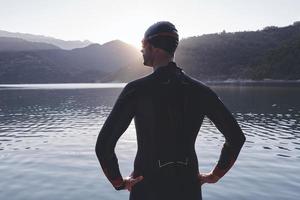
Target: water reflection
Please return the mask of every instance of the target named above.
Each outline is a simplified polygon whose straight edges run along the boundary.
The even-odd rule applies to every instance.
[[[8,89],[1,88],[0,93],[0,147],[1,157],[0,170],[5,172],[0,183],[1,192],[0,199],[59,199],[63,196],[67,199],[125,199],[129,197],[126,192],[115,193],[101,173],[94,152],[94,146],[98,133],[122,88],[105,88],[101,87],[89,88],[75,87],[58,89],[52,86],[50,90],[46,88]],[[226,86],[218,85],[213,87],[220,97],[233,113],[247,136],[247,140],[236,168],[226,178],[222,183],[211,186],[204,186],[204,197],[208,199],[224,198],[223,193],[232,199],[271,199],[297,199],[300,179],[293,175],[299,172],[300,132],[300,87],[290,87]],[[196,147],[201,171],[209,171],[219,156],[219,151],[224,141],[223,137],[209,120],[205,119],[197,140]],[[124,175],[131,172],[136,149],[134,124],[132,122],[125,134],[121,137],[117,147],[119,162]],[[289,192],[276,195],[272,195],[272,191],[283,191],[282,187]],[[278,186],[279,181],[286,186]],[[235,180],[239,180],[238,187]]]

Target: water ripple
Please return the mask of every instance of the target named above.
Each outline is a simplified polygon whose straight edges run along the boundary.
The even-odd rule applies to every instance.
[[[6,172],[1,175],[0,185],[1,191],[0,197],[4,199],[59,199],[63,196],[67,199],[127,199],[127,193],[115,193],[109,184],[99,172],[99,164],[94,153],[94,147],[97,136],[115,101],[121,89],[114,89],[54,90],[39,89],[15,90],[1,90],[0,113],[1,120],[0,125],[0,170]],[[288,89],[283,89],[279,95],[272,90],[264,89],[220,88],[219,92],[239,123],[247,138],[235,168],[220,183],[213,186],[204,186],[205,194],[210,194],[209,199],[215,200],[222,195],[228,195],[235,199],[287,199],[294,200],[299,187],[300,180],[297,176],[300,166],[299,162],[300,144],[300,109],[298,104],[300,97],[294,97],[295,93],[290,93]],[[200,171],[209,171],[219,157],[220,151],[225,140],[223,136],[209,119],[205,118],[199,133],[195,147],[199,158]],[[129,174],[132,169],[132,165],[136,151],[136,139],[134,122],[132,123],[121,137],[116,148],[122,174]],[[272,195],[272,191],[287,191],[287,194]],[[237,179],[240,184],[235,184]],[[258,100],[253,102],[253,98]],[[229,99],[230,95],[233,99]],[[52,191],[56,191],[54,195]]]

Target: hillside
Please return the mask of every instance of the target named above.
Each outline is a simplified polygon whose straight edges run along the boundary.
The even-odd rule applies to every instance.
[[[89,45],[88,47],[71,50],[54,49],[50,50],[29,51],[9,52],[0,52],[0,83],[4,84],[11,83],[63,83],[72,82],[76,83],[81,82],[100,82],[102,78],[113,72],[117,71],[124,66],[128,66],[136,62],[140,54],[137,49],[123,42],[116,40],[102,45],[96,44]]]
[[[224,32],[216,34],[211,34],[188,38],[181,40],[176,55],[176,62],[183,67],[186,72],[202,80],[215,80],[238,79],[254,79],[258,80],[267,79],[300,79],[300,52],[299,48],[300,34],[300,23],[294,23],[294,25],[280,28],[278,27],[267,27],[260,31],[256,31],[229,33]]]
[[[60,48],[56,46],[51,44],[38,42],[30,42],[23,39],[8,37],[0,37],[0,52],[7,51],[26,51],[43,50],[58,49]]]
[[[23,39],[32,42],[36,42],[47,43],[60,47],[60,48],[68,50],[76,48],[83,48],[93,43],[89,41],[88,40],[82,41],[77,40],[73,41],[67,41],[51,37],[41,35],[37,35],[25,33],[20,33],[10,32],[2,30],[0,30],[0,37],[10,37]]]
[[[179,67],[183,68],[185,72],[193,77],[203,81],[246,80],[263,80],[267,79],[284,80],[300,80],[300,23],[296,21],[293,25],[282,27],[267,27],[262,30],[230,33],[223,32],[186,38],[180,40],[178,48],[175,55],[175,59]],[[118,40],[111,41],[104,44],[92,44],[86,47],[69,50],[60,49],[54,46],[47,46],[48,44],[35,43],[34,45],[22,40],[16,42],[14,38],[6,47],[0,44],[0,49],[11,49],[11,51],[0,51],[0,83],[52,83],[81,82],[128,82],[146,75],[152,73],[152,68],[143,65],[142,57],[140,51],[130,45]],[[27,48],[22,47],[23,42]],[[54,49],[44,49],[49,47]]]

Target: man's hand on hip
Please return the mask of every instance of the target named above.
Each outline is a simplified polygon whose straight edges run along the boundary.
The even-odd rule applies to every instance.
[[[198,176],[199,180],[202,186],[205,183],[216,183],[220,178],[212,173],[199,173]]]
[[[137,183],[143,180],[144,177],[143,176],[139,176],[135,178],[131,177],[133,176],[128,176],[130,177],[126,177],[124,180],[125,184],[125,189],[128,189],[126,190],[131,191],[132,187]]]

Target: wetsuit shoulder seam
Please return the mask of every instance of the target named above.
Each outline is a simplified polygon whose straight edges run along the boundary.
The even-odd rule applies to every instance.
[[[154,79],[153,74],[149,74],[149,75],[139,78],[128,83],[127,84],[126,86],[132,88],[136,89],[134,90],[139,90],[139,88],[143,88],[143,86],[145,86],[149,84],[151,81],[152,83],[153,77]]]

